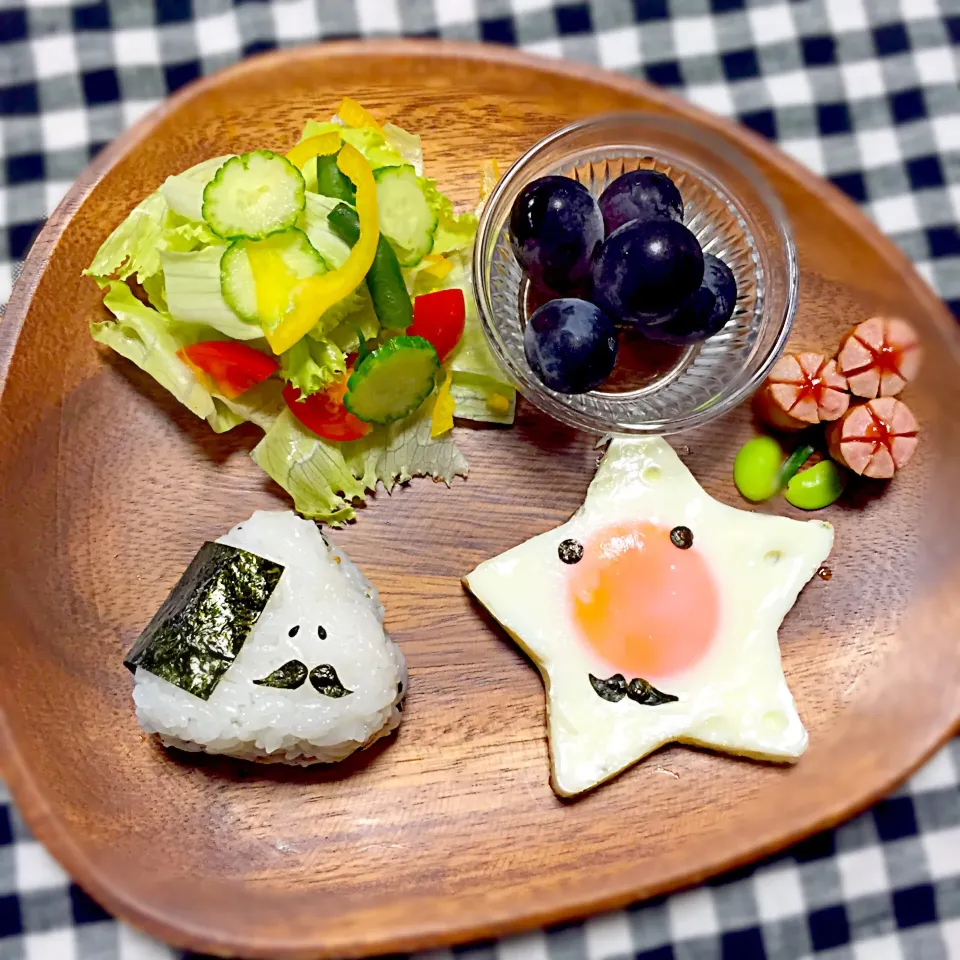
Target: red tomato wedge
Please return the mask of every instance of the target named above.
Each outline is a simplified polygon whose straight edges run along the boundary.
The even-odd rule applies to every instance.
[[[463,334],[465,322],[465,303],[463,291],[458,288],[451,288],[417,296],[413,304],[413,323],[407,328],[406,333],[412,336],[419,336],[427,340],[434,346],[441,362],[455,347]]]
[[[300,389],[288,383],[283,390],[283,396],[290,410],[303,425],[322,438],[334,441],[346,441],[359,439],[367,435],[372,427],[346,410],[343,403],[350,371],[329,386],[325,391],[313,394],[301,401]]]
[[[210,377],[218,391],[232,400],[269,377],[279,368],[276,359],[242,343],[231,341],[205,341],[192,344],[178,350],[178,356],[192,368]]]

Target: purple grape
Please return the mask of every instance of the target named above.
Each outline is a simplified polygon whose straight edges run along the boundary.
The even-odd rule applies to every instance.
[[[594,268],[594,302],[616,320],[642,330],[652,323],[664,322],[684,300],[698,289],[703,279],[703,255],[696,237],[682,224],[670,219],[634,220],[617,229],[605,242]]]
[[[534,283],[557,293],[581,292],[589,288],[593,263],[603,239],[603,220],[596,202],[585,186],[570,178],[559,176],[546,176],[533,181],[523,188],[512,206],[509,227],[511,246],[520,265]]]
[[[617,335],[613,322],[594,304],[574,297],[550,300],[537,309],[529,318],[524,333],[524,347],[526,358],[535,375],[550,389],[567,394],[583,393],[595,388],[609,376],[616,362],[617,350]]]
[[[602,193],[598,202],[608,236],[621,226],[635,219],[671,219],[682,223],[684,210],[681,194],[671,179],[664,174],[651,170],[638,170],[623,174],[612,182]]]
[[[721,259],[707,253],[704,257],[704,278],[699,289],[687,299],[673,317],[661,324],[648,326],[643,332],[650,339],[681,345],[703,341],[719,332],[731,317],[736,303],[737,291],[736,281],[730,269]]]

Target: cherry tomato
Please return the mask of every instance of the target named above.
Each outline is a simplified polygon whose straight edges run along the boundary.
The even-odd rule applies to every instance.
[[[301,423],[310,430],[325,439],[335,441],[346,441],[359,439],[367,435],[372,427],[346,410],[343,403],[350,371],[328,386],[325,391],[316,393],[301,401],[300,389],[288,383],[283,390],[283,396],[289,408]]]
[[[212,379],[218,391],[230,399],[235,398],[269,377],[278,369],[278,363],[274,358],[240,342],[232,341],[203,341],[186,346],[178,351],[178,356],[194,369],[202,372]]]
[[[455,347],[463,334],[465,321],[465,303],[463,291],[459,288],[451,288],[417,296],[413,304],[413,323],[406,330],[407,335],[424,337],[436,348],[441,363]]]

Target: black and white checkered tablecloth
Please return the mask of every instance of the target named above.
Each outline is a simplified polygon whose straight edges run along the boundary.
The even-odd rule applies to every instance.
[[[739,119],[848,192],[901,247],[960,317],[960,0],[593,0],[589,3],[536,0],[0,0],[0,306],[7,300],[17,268],[40,224],[93,154],[176,87],[254,52],[310,39],[375,35],[433,36],[514,44],[541,54],[588,61],[667,85],[709,109]],[[810,956],[842,960],[960,960],[960,738],[947,745],[907,786],[837,831],[821,834],[783,855],[690,891],[586,922],[494,944],[430,953],[429,960],[618,960],[635,957],[645,960],[795,960]],[[178,954],[113,920],[79,890],[31,837],[10,800],[0,795],[0,960],[170,960]]]

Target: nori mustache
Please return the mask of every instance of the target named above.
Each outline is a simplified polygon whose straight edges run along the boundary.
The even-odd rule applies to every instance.
[[[280,689],[299,689],[309,677],[311,684],[322,695],[334,698],[340,698],[354,692],[345,688],[339,679],[334,667],[329,664],[318,665],[308,672],[308,667],[298,660],[290,660],[263,679],[254,681],[256,685],[267,686]]]
[[[610,702],[618,702],[626,697],[641,705],[656,706],[666,703],[678,701],[678,696],[664,693],[653,686],[648,682],[640,678],[635,678],[628,683],[623,675],[618,673],[606,679],[597,678],[593,674],[588,674],[590,682],[597,695]]]

